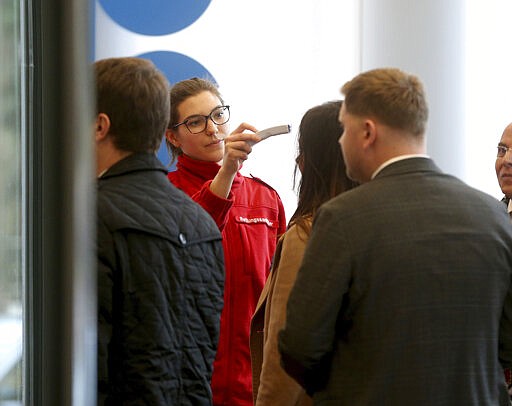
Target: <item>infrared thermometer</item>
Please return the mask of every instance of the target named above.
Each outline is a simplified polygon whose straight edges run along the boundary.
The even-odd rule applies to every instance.
[[[289,133],[291,132],[291,125],[287,124],[284,125],[281,125],[268,128],[260,131],[255,134],[259,136],[260,139],[259,143],[260,142],[272,136]],[[255,142],[250,142],[251,146],[257,143]]]

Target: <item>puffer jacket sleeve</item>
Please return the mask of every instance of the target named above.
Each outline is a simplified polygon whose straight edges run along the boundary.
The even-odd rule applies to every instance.
[[[98,270],[98,302],[102,304],[98,309],[98,392],[98,405],[103,405],[107,401],[109,382],[109,373],[108,362],[109,346],[111,342],[113,329],[112,304],[113,300],[112,296],[113,288],[113,271],[115,259],[112,237],[103,222],[99,220],[98,227],[98,262],[97,266]]]

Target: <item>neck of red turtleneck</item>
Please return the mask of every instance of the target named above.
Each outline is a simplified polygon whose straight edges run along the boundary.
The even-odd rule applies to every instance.
[[[201,178],[205,182],[214,178],[217,174],[220,168],[219,164],[215,162],[203,161],[197,160],[185,155],[178,156],[177,169],[180,170],[193,173],[197,177]],[[238,171],[233,183],[233,186],[238,185],[242,179],[242,175]]]

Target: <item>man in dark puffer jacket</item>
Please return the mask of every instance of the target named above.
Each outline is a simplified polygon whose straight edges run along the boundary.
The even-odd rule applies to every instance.
[[[224,266],[220,232],[211,217],[198,205],[168,182],[165,169],[155,156],[169,119],[168,82],[150,61],[137,58],[110,58],[94,63],[97,91],[97,115],[95,125],[98,185],[98,295],[99,320],[98,329],[98,405],[210,405],[212,401],[210,382],[218,341],[220,318],[223,302]]]

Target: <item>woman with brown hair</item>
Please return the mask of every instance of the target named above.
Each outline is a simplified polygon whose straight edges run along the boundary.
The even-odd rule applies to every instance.
[[[305,113],[300,124],[298,135],[298,150],[294,180],[296,181],[299,170],[301,175],[298,190],[298,205],[289,222],[287,232],[280,238],[276,251],[271,272],[259,300],[251,325],[251,351],[253,374],[253,392],[255,404],[259,406],[268,405],[311,405],[312,401],[305,392],[281,367],[277,344],[277,336],[280,329],[284,326],[287,300],[301,262],[314,217],[318,208],[329,199],[356,186],[356,184],[347,177],[344,160],[337,141],[344,130],[338,120],[338,116],[342,101],[331,101],[312,108]]]

